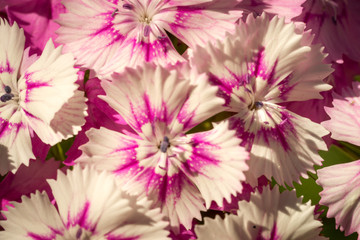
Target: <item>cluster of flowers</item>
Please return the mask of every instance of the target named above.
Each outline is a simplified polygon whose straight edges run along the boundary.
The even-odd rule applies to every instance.
[[[0,172],[1,228],[0,239],[32,239],[36,240],[71,239],[323,239],[319,207],[297,197],[295,190],[280,193],[279,186],[292,187],[310,173],[315,174],[314,166],[322,166],[319,150],[325,151],[338,140],[360,146],[360,83],[354,81],[354,75],[360,73],[360,45],[356,42],[360,36],[360,2],[340,0],[25,0],[2,0],[0,4]],[[347,235],[360,231],[360,160],[319,169],[317,182],[322,188],[320,204],[328,207],[327,216],[336,218],[336,224]],[[48,158],[56,148],[60,154],[65,143],[71,143],[70,149],[58,159]],[[202,217],[217,213],[216,218]]]

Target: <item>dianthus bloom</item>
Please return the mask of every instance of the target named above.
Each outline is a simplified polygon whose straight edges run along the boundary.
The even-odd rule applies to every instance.
[[[61,47],[55,49],[53,43],[49,40],[41,56],[28,56],[29,50],[24,50],[25,38],[23,32],[16,23],[12,26],[0,19],[0,103],[0,174],[3,175],[9,171],[15,172],[21,163],[28,165],[29,159],[34,158],[32,150],[31,137],[35,132],[44,143],[53,145],[64,139],[71,137],[79,131],[84,123],[86,111],[85,99],[75,83],[77,79],[77,71],[73,66],[75,62],[71,54],[61,54]]]
[[[259,239],[264,240],[269,239],[273,240],[280,239],[290,239],[294,240],[313,239],[326,239],[319,236],[321,229],[322,223],[314,217],[314,206],[311,206],[310,202],[302,203],[302,198],[297,198],[295,191],[284,191],[281,195],[277,186],[271,190],[267,187],[263,189],[262,194],[257,190],[251,197],[249,202],[243,201],[239,201],[239,209],[236,215],[226,215],[224,219],[217,215],[215,219],[205,218],[205,225],[196,225],[195,230],[199,240],[235,239],[250,240]]]
[[[223,37],[226,31],[233,31],[236,18],[226,13],[224,9],[216,10],[216,6],[212,6],[209,0],[130,0],[123,1],[117,0],[95,0],[91,1],[85,0],[67,0],[63,1],[68,12],[60,16],[59,20],[60,28],[57,32],[59,36],[56,41],[65,45],[64,50],[74,53],[78,64],[84,67],[93,69],[101,75],[110,75],[114,71],[120,72],[126,67],[134,67],[145,62],[153,62],[162,64],[173,63],[183,60],[173,47],[166,31],[174,35],[191,47],[197,44],[202,44],[209,40]]]
[[[325,46],[325,51],[329,54],[328,59],[332,61],[342,62],[343,55],[346,55],[356,61],[360,61],[360,46],[357,41],[360,37],[360,28],[358,27],[360,22],[360,17],[359,13],[360,9],[360,2],[351,0],[307,0],[303,5],[303,10],[301,15],[293,19],[295,21],[300,21],[306,23],[306,30],[310,30],[315,36],[314,41]]]
[[[356,231],[360,235],[360,205],[359,201],[360,197],[360,160],[358,160],[353,162],[335,165],[318,170],[318,178],[317,183],[324,188],[320,193],[321,199],[319,203],[329,207],[327,215],[330,218],[335,217],[337,227],[340,226],[340,230],[345,231],[346,236]]]
[[[354,82],[352,88],[344,88],[341,95],[333,93],[334,100],[333,101],[333,107],[325,107],[325,112],[329,115],[331,119],[322,123],[323,126],[331,132],[331,137],[336,140],[345,141],[360,146],[360,123],[359,119],[360,115],[360,82]]]
[[[322,139],[328,132],[320,125],[287,110],[280,103],[291,101],[303,101],[315,98],[321,98],[320,91],[330,90],[331,86],[321,81],[332,72],[330,66],[322,63],[324,56],[319,45],[311,45],[311,36],[305,33],[296,33],[294,23],[285,24],[283,19],[275,17],[270,20],[264,13],[261,17],[255,18],[250,14],[245,24],[241,22],[234,35],[230,35],[222,42],[218,41],[215,45],[209,44],[205,47],[198,47],[192,52],[191,63],[203,72],[211,73],[210,81],[221,88],[218,94],[224,98],[229,111],[237,113],[230,118],[230,128],[237,130],[237,135],[243,139],[243,143],[251,152],[247,179],[253,185],[257,183],[257,178],[264,175],[269,179],[273,178],[280,184],[292,185],[292,181],[299,181],[300,176],[307,177],[307,171],[314,172],[313,164],[321,165],[322,158],[318,154],[318,150],[327,150],[326,145]]]
[[[200,211],[205,211],[204,203],[208,208],[213,200],[222,207],[224,198],[230,203],[231,196],[242,191],[242,185],[240,181],[245,179],[243,172],[248,169],[245,161],[248,157],[248,153],[239,145],[241,140],[235,136],[235,131],[228,130],[228,124],[223,122],[210,131],[191,134],[185,134],[191,129],[208,118],[223,110],[224,100],[216,96],[217,88],[209,85],[206,74],[198,75],[195,71],[191,71],[184,65],[177,65],[173,71],[151,65],[146,65],[142,68],[128,69],[122,74],[114,74],[112,82],[104,81],[102,85],[106,93],[103,99],[120,114],[136,133],[120,133],[103,128],[88,131],[89,142],[80,148],[85,153],[76,161],[85,164],[90,164],[101,170],[108,170],[116,174],[126,190],[134,194],[145,194],[154,202],[154,206],[159,206],[164,214],[169,217],[171,226],[175,232],[182,223],[187,229],[191,228],[193,218],[201,218]]]
[[[55,30],[60,26],[53,21],[58,17],[59,13],[64,12],[65,8],[60,2],[62,0],[1,0],[0,5],[0,12],[3,10],[6,14],[7,19],[9,20],[10,24],[16,22],[24,31],[26,38],[25,46],[31,48],[30,53],[41,53],[47,42],[50,38],[55,39]]]
[[[168,222],[162,220],[163,216],[158,209],[150,209],[151,203],[144,198],[138,198],[130,196],[124,193],[119,186],[115,184],[115,180],[113,176],[106,172],[98,173],[96,170],[87,168],[81,170],[80,166],[75,166],[73,171],[67,171],[67,176],[59,170],[57,180],[48,180],[56,202],[57,208],[50,202],[46,193],[41,193],[38,191],[29,198],[24,196],[21,203],[13,202],[14,208],[10,207],[4,214],[7,220],[0,222],[5,231],[0,232],[0,239],[40,239],[44,240],[61,239],[106,239],[110,240],[119,239],[167,239],[169,232],[165,230]]]

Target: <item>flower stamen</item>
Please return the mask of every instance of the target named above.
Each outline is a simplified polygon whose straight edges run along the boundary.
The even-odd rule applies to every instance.
[[[133,10],[133,5],[126,3],[125,4],[124,3],[122,7],[125,9],[129,10]]]
[[[114,18],[115,14],[117,14],[119,10],[117,8],[112,12],[111,17]]]
[[[14,96],[11,92],[11,88],[9,86],[5,86],[4,89],[6,93],[1,96],[0,98],[1,102],[6,102],[12,99]]]
[[[161,152],[166,153],[168,148],[170,145],[169,138],[166,136],[164,136],[163,140],[160,144],[160,148],[159,146]]]

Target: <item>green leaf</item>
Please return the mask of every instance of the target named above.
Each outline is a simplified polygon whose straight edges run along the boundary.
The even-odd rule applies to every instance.
[[[348,236],[345,236],[343,232],[338,229],[336,229],[335,220],[334,218],[329,218],[323,217],[322,220],[323,224],[323,228],[321,234],[326,237],[327,237],[331,240],[356,240],[358,235],[357,233],[354,233]],[[326,214],[327,209],[326,209],[324,214]]]
[[[351,162],[355,160],[357,160],[357,156],[348,151],[344,150],[344,149],[339,147],[335,145],[331,145],[329,149],[329,151],[319,151],[319,155],[324,159],[323,166],[319,167],[317,165],[316,169],[322,168],[328,166],[344,163]]]
[[[309,172],[308,173],[309,178],[305,179],[307,178],[300,177],[300,184],[298,183],[294,183],[294,186],[296,190],[296,193],[298,197],[303,196],[303,201],[304,203],[309,201],[310,200],[312,205],[314,205],[318,204],[320,200],[320,196],[319,193],[323,190],[320,186],[316,184],[317,177],[318,176],[314,174]]]
[[[339,141],[340,145],[341,145],[343,150],[348,153],[353,157],[357,159],[360,159],[360,147],[346,142]]]
[[[69,149],[72,145],[74,141],[75,137],[72,137],[72,138],[65,140],[51,147],[46,158],[47,159],[53,158],[56,160],[63,161],[66,159],[66,155],[65,154]]]
[[[181,55],[185,52],[188,47],[187,45],[173,35],[169,32],[166,31],[166,32],[172,43],[177,52]]]
[[[360,75],[355,75],[354,78],[354,80],[360,82]]]

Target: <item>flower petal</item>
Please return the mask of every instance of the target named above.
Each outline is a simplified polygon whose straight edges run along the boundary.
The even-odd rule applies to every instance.
[[[23,29],[20,29],[15,22],[11,27],[7,21],[0,18],[0,36],[2,36],[0,44],[0,78],[3,83],[4,81],[4,75],[9,74],[10,76],[9,81],[16,79],[19,70],[22,57],[24,49],[25,42],[25,38]]]
[[[163,28],[165,29],[181,40],[187,45],[192,48],[198,45],[203,45],[210,41],[214,42],[217,39],[225,38],[225,33],[228,32],[233,33],[235,29],[235,22],[242,14],[232,15],[225,12],[232,8],[229,8],[222,11],[218,11],[205,4],[202,6],[180,6],[175,9],[171,9],[165,10],[158,14],[153,21],[166,19],[166,22],[162,24]]]
[[[360,83],[354,81],[352,89],[348,88],[344,89],[342,96],[338,94],[334,93],[333,94],[334,99],[332,103],[334,107],[325,107],[325,112],[329,115],[331,119],[327,121],[320,123],[327,129],[331,132],[331,138],[342,141],[346,141],[356,145],[360,146],[360,142],[359,138],[360,132],[360,123],[359,119],[360,111]]]
[[[145,10],[137,6],[135,13],[122,7],[122,2],[113,2],[102,0],[97,0],[90,2],[84,0],[76,2],[69,0],[63,2],[68,11],[66,14],[61,15],[58,21],[61,26],[57,31],[58,36],[57,41],[64,44],[64,51],[71,52],[75,55],[78,64],[84,67],[93,69],[103,77],[108,77],[115,71],[122,72],[126,66],[131,67],[136,67],[142,63],[151,61],[162,64],[173,63],[184,60],[175,50],[170,40],[166,35],[165,31],[152,24],[148,25],[148,34],[144,33],[144,25],[139,22],[136,13]],[[161,34],[161,39],[154,32]],[[139,1],[135,4],[143,6]]]
[[[85,116],[87,116],[86,109],[85,98],[82,92],[76,91],[73,97],[70,98],[55,115],[53,119],[49,124],[34,116],[28,113],[26,115],[30,127],[35,130],[36,134],[39,136],[42,141],[50,145],[54,145],[62,140],[67,139],[77,134],[81,130],[81,126],[85,123]]]
[[[14,112],[11,114],[11,118],[7,120],[0,118],[0,160],[0,175],[5,175],[9,171],[15,173],[18,168],[22,163],[28,166],[30,159],[35,157],[32,151],[32,148],[30,135],[30,131],[27,124],[21,121],[22,119],[22,113],[13,109]],[[0,112],[2,116],[5,111],[1,111]],[[4,107],[0,109],[3,110]]]
[[[302,203],[302,199],[296,197],[295,191],[284,191],[281,195],[277,186],[272,190],[268,187],[264,188],[261,194],[258,190],[251,196],[250,202],[242,201],[239,202],[239,209],[236,215],[226,215],[223,220],[218,217],[214,219],[205,218],[205,224],[196,226],[195,231],[199,240],[206,239],[242,239],[246,240],[259,239],[326,239],[320,236],[321,227],[321,222],[317,220],[314,214],[314,207],[310,202]]]
[[[183,75],[175,70],[170,71],[158,66],[148,64],[143,68],[131,69],[127,69],[124,74],[115,75],[112,82],[103,82],[102,85],[107,95],[102,98],[123,117],[132,128],[140,135],[150,140],[158,135],[157,131],[163,131],[169,130],[169,137],[177,134],[180,132],[189,130],[198,124],[222,110],[223,99],[216,97],[216,88],[209,85],[205,74],[189,76],[190,75]],[[162,129],[157,129],[158,122],[162,122],[163,126]],[[196,81],[197,85],[191,83]]]
[[[55,207],[50,201],[46,193],[45,192],[41,193],[37,190],[35,194],[31,194],[30,198],[23,196],[21,203],[12,202],[14,208],[9,208],[7,212],[3,212],[7,220],[1,222],[1,226],[6,230],[0,232],[0,238],[3,239],[43,239],[47,240],[54,239],[57,233],[62,233],[64,230],[64,226],[60,217],[59,216]]]
[[[245,180],[244,171],[248,170],[248,166],[245,162],[249,156],[248,152],[244,148],[240,147],[241,140],[235,136],[235,131],[228,131],[228,122],[222,122],[212,130],[205,132],[189,135],[192,150],[188,159],[181,167],[187,176],[195,185],[199,190],[206,203],[206,207],[209,208],[212,201],[216,202],[218,206],[222,207],[224,198],[227,202],[231,202],[231,195],[236,196],[237,193],[241,193],[243,188],[241,182]]]
[[[337,226],[348,235],[354,232],[360,233],[360,219],[357,217],[360,213],[360,208],[358,199],[360,198],[360,180],[359,176],[360,170],[360,160],[342,164],[338,164],[318,170],[318,178],[317,183],[324,189],[320,194],[321,197],[320,204],[330,207],[327,213],[327,218],[335,218]]]
[[[75,83],[77,79],[77,70],[73,67],[75,62],[71,54],[61,55],[61,46],[55,49],[51,39],[49,40],[40,58],[31,65],[21,77],[19,80],[19,90],[20,106],[29,114],[40,119],[49,124],[54,117],[55,113],[59,111],[62,106],[72,97],[77,87]]]
[[[232,98],[231,101],[235,101],[237,88],[241,86],[250,85],[258,98],[274,103],[290,101],[302,101],[315,98],[322,98],[319,92],[329,90],[331,86],[321,81],[332,72],[330,65],[327,65],[322,62],[325,56],[318,45],[311,45],[311,37],[308,33],[296,32],[294,23],[285,23],[283,19],[275,17],[270,20],[264,13],[261,17],[254,18],[251,14],[248,17],[246,23],[240,23],[236,30],[236,33],[227,37],[223,43],[219,41],[215,47],[208,44],[206,48],[198,47],[191,54],[191,63],[202,71],[209,72],[213,75],[211,81],[220,86],[221,94]],[[202,59],[210,59],[207,61],[202,61]]]
[[[308,119],[290,112],[278,106],[267,105],[262,109],[258,110],[254,113],[247,113],[247,116],[236,115],[231,118],[231,128],[237,129],[238,135],[243,137],[245,143],[251,150],[251,155],[249,163],[248,161],[250,171],[246,172],[247,180],[254,187],[257,183],[257,178],[264,175],[269,179],[273,177],[278,184],[286,184],[292,187],[293,181],[299,182],[301,176],[307,179],[307,171],[314,173],[313,164],[321,165],[322,159],[318,154],[318,150],[327,150],[326,145],[321,137],[329,133],[320,125],[312,122]]]
[[[159,213],[159,209],[151,210],[150,205],[143,199],[138,203],[136,198],[126,194],[116,185],[114,177],[107,172],[98,173],[96,170],[88,168],[83,169],[77,164],[72,171],[68,171],[66,176],[62,172],[58,172],[58,180],[48,180],[51,187],[58,206],[60,215],[65,225],[68,229],[80,227],[95,236],[109,236],[120,238],[124,238],[148,236],[161,236],[160,239],[167,239],[168,232],[164,230],[167,224]],[[143,206],[138,206],[142,200]],[[155,219],[150,218],[156,214]],[[132,226],[127,226],[128,222]]]

